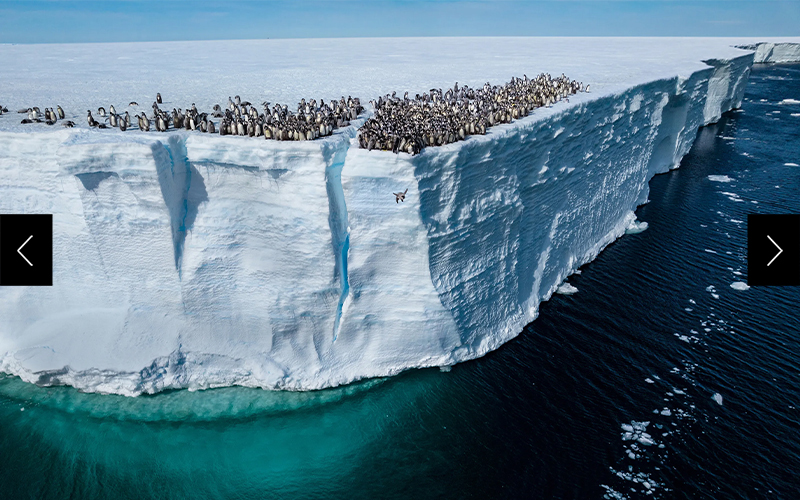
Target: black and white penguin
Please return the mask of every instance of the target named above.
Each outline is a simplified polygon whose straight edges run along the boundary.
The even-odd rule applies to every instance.
[[[115,109],[112,103],[109,108],[109,113],[113,115],[114,114],[116,113]]]
[[[129,106],[138,106],[138,103],[134,101],[131,101],[129,104]]]
[[[58,116],[60,119],[64,119],[65,118],[65,114],[61,106],[59,105],[57,105],[57,110]]]
[[[96,127],[98,126],[98,122],[94,119],[91,113],[91,110],[87,110],[87,121],[89,126],[92,127]]]
[[[105,117],[106,115],[106,111],[103,107],[99,107],[98,110],[98,115],[102,117]]]
[[[158,104],[162,104],[162,98],[160,93],[157,93],[156,100],[156,101]]]

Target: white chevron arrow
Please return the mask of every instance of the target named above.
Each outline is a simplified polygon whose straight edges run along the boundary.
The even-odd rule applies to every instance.
[[[21,251],[24,246],[32,239],[33,235],[32,235],[18,248],[17,253],[33,268],[33,264],[23,255]]]
[[[774,261],[783,251],[772,238],[768,235],[767,236],[767,237],[772,243],[779,250],[777,254],[773,257],[767,265],[769,267]]]

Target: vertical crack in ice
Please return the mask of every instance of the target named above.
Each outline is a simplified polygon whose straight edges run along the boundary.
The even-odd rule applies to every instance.
[[[169,212],[173,242],[175,266],[180,279],[181,273],[181,263],[186,234],[192,227],[197,215],[199,205],[208,200],[208,195],[203,178],[199,171],[187,161],[187,154],[184,138],[175,135],[168,138],[168,144],[159,142],[152,145],[154,157],[163,198]]]
[[[333,145],[333,154],[326,171],[326,186],[329,202],[329,223],[335,262],[334,274],[340,285],[340,295],[337,306],[333,329],[333,343],[337,339],[341,319],[346,300],[349,295],[349,286],[347,266],[349,247],[349,233],[347,209],[342,185],[341,176],[345,158],[350,145],[349,140],[341,140],[339,144]]]

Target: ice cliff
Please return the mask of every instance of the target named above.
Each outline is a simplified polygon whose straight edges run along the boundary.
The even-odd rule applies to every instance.
[[[289,143],[186,133],[101,132],[82,129],[28,133],[0,131],[0,213],[54,213],[54,287],[0,287],[0,369],[39,384],[69,384],[88,391],[133,395],[175,388],[198,389],[236,384],[281,389],[316,389],[420,367],[450,365],[482,355],[517,335],[565,279],[633,225],[635,208],[647,200],[649,178],[677,166],[694,141],[698,129],[740,104],[754,56],[784,61],[795,48],[773,45],[748,51],[727,49],[684,72],[655,74],[578,97],[463,142],[425,150],[419,156],[356,149],[353,126],[319,142]],[[396,204],[392,192],[409,188],[405,203]]]

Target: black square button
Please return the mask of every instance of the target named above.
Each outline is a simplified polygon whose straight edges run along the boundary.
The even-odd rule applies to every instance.
[[[800,214],[749,214],[747,223],[748,241],[748,285],[752,286],[775,285],[800,285]]]
[[[0,286],[52,286],[53,281],[52,276],[53,263],[52,254],[52,214],[2,214],[0,218]]]

